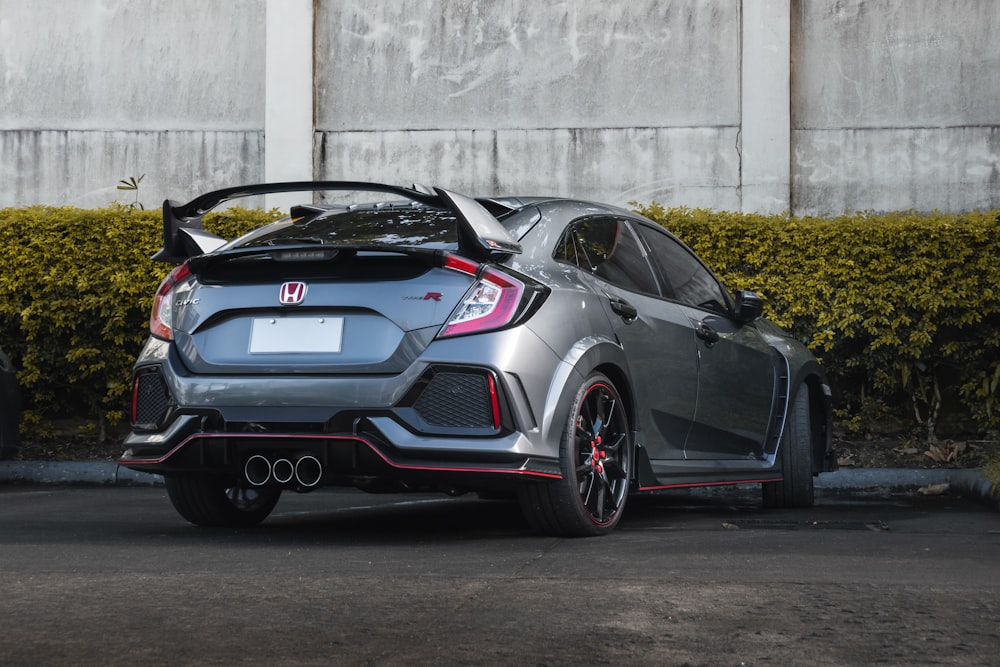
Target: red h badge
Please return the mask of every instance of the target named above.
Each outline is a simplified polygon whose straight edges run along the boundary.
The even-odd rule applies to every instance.
[[[307,286],[304,282],[285,282],[281,287],[279,297],[280,303],[286,305],[294,305],[301,304],[306,296]]]

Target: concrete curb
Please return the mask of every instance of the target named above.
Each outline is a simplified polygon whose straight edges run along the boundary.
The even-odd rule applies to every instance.
[[[916,491],[922,488],[938,485],[948,485],[948,491],[983,503],[1000,512],[1000,485],[990,483],[978,469],[865,469],[845,468],[832,473],[822,473],[816,479],[816,489],[820,491],[866,493],[878,493]]]
[[[144,486],[159,486],[163,484],[162,476],[136,472],[119,466],[113,462],[58,462],[36,461],[0,461],[0,483],[33,484]]]
[[[982,502],[1000,512],[1000,485],[991,484],[980,471],[969,469],[865,469],[845,468],[832,473],[823,473],[816,478],[816,490],[821,493],[883,493],[909,491],[915,492],[921,488],[947,483],[950,492]],[[135,472],[111,462],[56,462],[34,461],[0,461],[0,483],[29,484],[131,486],[163,486],[162,476]]]

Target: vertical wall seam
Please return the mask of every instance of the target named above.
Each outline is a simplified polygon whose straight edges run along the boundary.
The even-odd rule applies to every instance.
[[[743,130],[743,72],[744,56],[743,49],[744,43],[743,0],[739,0],[737,5],[737,104],[738,124],[735,149],[737,153],[737,174],[736,195],[740,210],[743,211],[743,154],[742,150]]]

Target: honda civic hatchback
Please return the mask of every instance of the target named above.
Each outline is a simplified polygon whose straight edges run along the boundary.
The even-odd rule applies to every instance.
[[[628,210],[592,202],[550,197],[469,197],[440,188],[326,181],[245,186],[211,192],[182,205],[165,201],[163,247],[153,259],[177,264],[155,294],[149,338],[134,367],[131,426],[120,465],[163,475],[170,500],[183,518],[200,525],[249,526],[266,519],[284,491],[306,492],[333,484],[376,492],[420,490],[516,497],[531,527],[543,533],[574,536],[604,535],[618,525],[630,494],[675,487],[758,483],[765,506],[810,506],[815,474],[832,469],[830,390],[822,369],[808,349],[762,317],[762,298],[749,291],[731,294],[689,248],[662,227]],[[228,242],[203,230],[202,215],[230,199],[267,193],[327,191],[327,201],[346,201],[344,191],[371,203],[305,203],[291,208],[290,216]]]

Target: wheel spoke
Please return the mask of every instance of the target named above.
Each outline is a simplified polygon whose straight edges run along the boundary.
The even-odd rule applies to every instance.
[[[605,521],[606,500],[605,502],[607,486],[603,479],[599,476],[595,476],[595,482],[597,486],[597,498],[594,504],[594,508],[592,512],[593,516],[599,521]]]
[[[595,485],[595,476],[591,474],[588,477],[581,481],[580,487],[581,491],[581,497],[583,500],[584,505],[589,507],[589,500]]]
[[[603,465],[605,471],[609,480],[622,480],[626,479],[626,474],[618,460],[608,459]]]
[[[626,437],[625,434],[619,433],[614,443],[605,445],[604,449],[610,453],[618,453]]]

